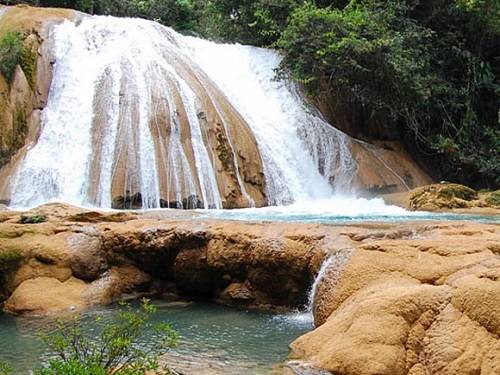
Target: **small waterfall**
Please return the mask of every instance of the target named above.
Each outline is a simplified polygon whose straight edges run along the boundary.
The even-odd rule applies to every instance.
[[[171,29],[147,20],[96,16],[84,18],[77,23],[68,21],[54,26],[51,31],[55,60],[52,83],[46,108],[42,112],[40,138],[30,149],[11,181],[12,206],[32,206],[55,200],[81,205],[108,207],[134,206],[148,208],[166,207],[203,208],[243,207],[286,204],[315,199],[325,199],[348,188],[357,168],[350,151],[350,138],[327,123],[302,98],[296,85],[289,82],[275,80],[275,70],[282,59],[276,51],[234,44],[219,44],[178,34]]]
[[[327,287],[331,289],[335,287],[341,276],[342,271],[353,253],[353,249],[340,249],[327,256],[323,262],[315,278],[308,295],[308,312],[313,315],[313,319],[314,321],[315,309],[315,303],[319,290],[325,282],[325,277],[328,277]]]

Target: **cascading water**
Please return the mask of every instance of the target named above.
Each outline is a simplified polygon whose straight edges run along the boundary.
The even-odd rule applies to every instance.
[[[353,249],[340,249],[329,255],[327,257],[323,262],[317,274],[309,292],[308,301],[308,312],[314,317],[314,310],[316,298],[322,287],[330,290],[334,288],[339,279],[344,268],[353,253]]]
[[[356,169],[349,147],[349,138],[325,122],[301,97],[296,87],[288,82],[273,80],[281,57],[273,50],[237,45],[223,45],[177,34],[172,30],[150,21],[107,17],[85,17],[77,23],[67,21],[52,28],[55,63],[47,107],[43,110],[40,137],[28,152],[11,181],[11,205],[16,206],[32,206],[54,200],[100,207],[115,207],[117,197],[124,202],[134,196],[138,206],[147,208],[180,206],[194,208],[248,207],[262,204],[276,205],[329,197],[337,190],[347,187]]]

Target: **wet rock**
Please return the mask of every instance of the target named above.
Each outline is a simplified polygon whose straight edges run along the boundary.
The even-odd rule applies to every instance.
[[[186,198],[184,198],[182,204],[184,209],[200,209],[204,207],[203,203],[199,198],[199,197],[195,195],[191,195]]]
[[[232,303],[236,302],[241,303],[248,303],[254,301],[255,297],[253,289],[248,281],[244,283],[232,283],[227,287],[224,290],[221,294],[219,298],[224,301]]]
[[[125,196],[118,196],[113,198],[112,205],[112,209],[139,209],[143,208],[142,194],[139,192],[134,194],[129,194],[129,193]]]

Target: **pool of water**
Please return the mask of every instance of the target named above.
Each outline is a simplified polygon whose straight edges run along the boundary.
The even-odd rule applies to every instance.
[[[288,354],[288,345],[299,336],[312,329],[312,322],[309,314],[305,313],[273,314],[269,313],[230,308],[214,304],[200,302],[183,304],[154,301],[158,309],[153,317],[154,321],[163,321],[171,323],[179,334],[179,345],[167,358],[171,361],[190,361],[194,363],[209,364],[222,374],[266,374],[274,366],[284,361]],[[0,313],[0,360],[6,361],[15,366],[15,374],[29,374],[31,369],[40,365],[50,355],[38,336],[38,332],[45,330],[54,322],[51,318],[16,317]],[[88,322],[88,328],[92,330],[93,318],[98,314],[103,315],[103,319],[110,319],[117,312],[117,307],[104,307],[86,311],[83,316]]]
[[[426,220],[439,221],[445,220],[460,221],[464,220],[487,223],[500,223],[500,215],[484,215],[437,213],[418,211],[409,211],[397,206],[386,205],[382,199],[371,199],[341,197],[330,199],[295,203],[289,206],[220,210],[199,210],[201,218],[211,218],[250,221],[272,221],[332,224],[339,224],[367,222],[387,222],[420,221]]]

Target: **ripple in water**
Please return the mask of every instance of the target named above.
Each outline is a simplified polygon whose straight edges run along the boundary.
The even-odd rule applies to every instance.
[[[272,367],[285,361],[288,355],[288,345],[295,339],[313,328],[310,314],[298,312],[278,315],[260,312],[235,309],[213,304],[204,303],[174,304],[155,300],[158,310],[153,320],[172,323],[180,336],[179,347],[167,355],[166,359],[172,363],[179,362],[179,369],[188,368],[196,372],[196,368],[211,368],[213,373],[229,375],[246,373],[257,374],[267,374]],[[16,374],[29,374],[29,370],[39,365],[49,355],[37,335],[39,331],[47,329],[53,321],[49,318],[37,318],[15,317],[0,313],[0,360],[8,361],[16,367]],[[105,320],[110,320],[117,310],[114,306],[86,311],[84,317],[88,323],[87,327],[90,331],[95,329],[93,322],[97,314],[102,314]]]

